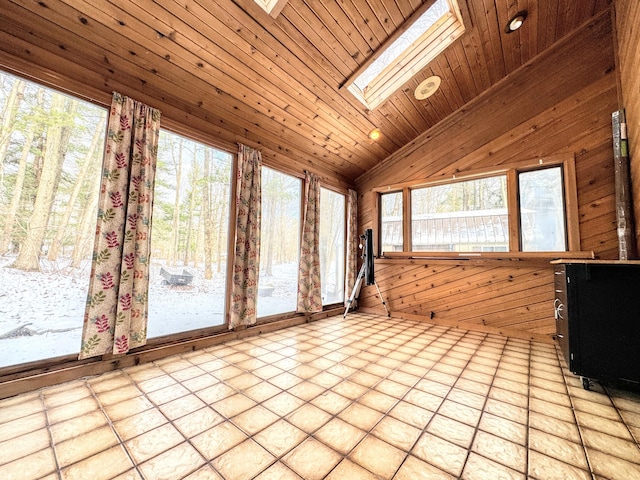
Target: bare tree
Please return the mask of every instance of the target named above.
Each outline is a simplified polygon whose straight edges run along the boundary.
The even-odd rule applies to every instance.
[[[73,189],[62,216],[58,223],[55,236],[48,251],[48,260],[53,261],[57,259],[64,238],[68,233],[68,229],[69,221],[74,210],[78,198],[90,167],[95,161],[95,157],[101,140],[104,136],[106,117],[106,112],[103,112],[93,135],[89,149],[86,154],[75,182]]]
[[[194,228],[194,219],[197,206],[197,200],[196,195],[199,191],[198,186],[200,173],[196,155],[196,150],[194,150],[193,160],[189,177],[190,185],[189,198],[189,202],[187,206],[187,213],[186,238],[185,245],[184,264],[185,266],[190,263],[192,254],[196,257],[196,253],[192,247],[192,240]]]
[[[202,185],[202,215],[204,218],[204,255],[205,279],[209,280],[213,278],[212,265],[213,229],[213,220],[211,214],[211,154],[209,149],[205,147],[204,154],[204,181]]]
[[[179,136],[177,160],[174,154],[173,157],[176,183],[175,190],[172,228],[171,233],[171,243],[173,248],[170,249],[169,258],[169,265],[175,265],[179,248],[180,230],[180,195],[182,171],[183,141],[182,137]]]
[[[30,217],[25,241],[21,246],[19,255],[13,265],[14,268],[29,271],[39,271],[39,257],[45,238],[49,218],[67,148],[70,129],[60,122],[57,121],[47,127],[47,132],[41,173],[32,213]],[[75,109],[76,101],[54,92],[51,103],[51,112],[64,112],[69,113]]]
[[[15,182],[13,188],[11,201],[5,219],[2,237],[0,241],[0,254],[6,253],[11,249],[13,233],[18,214],[22,193],[27,171],[27,164],[34,136],[34,128],[30,125],[25,133],[25,139],[21,153]],[[37,109],[42,109],[44,102],[44,88],[39,88],[36,95]]]
[[[82,264],[83,260],[88,257],[95,237],[95,232],[97,220],[97,213],[99,198],[99,186],[101,182],[101,176],[102,162],[97,162],[92,165],[92,169],[87,176],[89,183],[87,201],[83,210],[72,254],[71,262],[71,266],[78,269]]]
[[[14,130],[14,123],[21,103],[24,97],[26,82],[20,79],[16,79],[13,83],[2,114],[2,119],[0,125],[0,175],[3,175],[0,179],[0,197],[4,188],[4,172],[3,165],[10,141],[11,136]]]

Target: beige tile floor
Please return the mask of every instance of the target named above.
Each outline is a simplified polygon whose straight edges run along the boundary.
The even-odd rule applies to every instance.
[[[0,401],[0,479],[259,479],[456,479],[640,479],[640,394],[595,384],[590,392],[582,389],[580,380],[567,371],[554,346],[421,323],[353,313],[346,320],[336,317],[76,381]]]

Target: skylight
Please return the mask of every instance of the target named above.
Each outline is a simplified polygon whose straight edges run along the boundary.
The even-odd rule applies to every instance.
[[[281,11],[283,7],[284,7],[288,0],[255,0],[256,3],[262,8],[270,15],[275,19]]]
[[[381,49],[370,63],[355,73],[348,82],[348,88],[368,109],[374,109],[421,70],[465,31],[456,0],[437,0],[427,9],[407,22],[413,22],[398,36],[386,46]]]

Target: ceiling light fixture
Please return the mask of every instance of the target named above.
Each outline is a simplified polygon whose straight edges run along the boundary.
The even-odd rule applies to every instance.
[[[507,23],[505,30],[506,33],[511,33],[517,30],[522,26],[524,22],[527,17],[527,11],[523,10],[515,14]]]
[[[381,136],[381,132],[379,128],[375,128],[368,135],[370,139],[375,141],[376,140]]]
[[[440,86],[441,82],[441,78],[437,76],[431,76],[421,82],[415,90],[414,93],[415,98],[419,100],[424,100],[432,95],[437,91]]]

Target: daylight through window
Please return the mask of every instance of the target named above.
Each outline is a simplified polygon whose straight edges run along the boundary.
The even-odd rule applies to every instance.
[[[0,367],[75,353],[80,351],[82,327],[91,267],[91,259],[97,218],[98,196],[106,128],[107,110],[28,81],[0,72],[0,117],[4,120],[0,128],[0,285],[3,291],[0,306]]]
[[[300,228],[302,179],[262,166],[262,196],[259,281],[257,309],[257,316],[261,317],[295,311],[297,304],[298,266],[300,242]]]
[[[225,307],[232,165],[233,155],[161,129],[158,147],[151,240],[148,338],[203,328],[223,325],[225,321]]]
[[[428,9],[409,20],[410,26],[379,53],[375,59],[363,71],[359,71],[347,82],[348,88],[367,108],[374,109],[417,74],[430,62],[463,34],[465,30],[456,0],[436,0]]]
[[[574,157],[524,160],[497,172],[477,171],[444,182],[442,178],[395,186],[390,185],[378,189],[378,206],[377,213],[380,236],[378,254],[399,257],[395,252],[453,252],[480,255],[484,252],[580,252],[579,223],[567,220],[578,218]]]
[[[402,192],[382,193],[380,199],[380,238],[381,240],[380,251],[383,252],[403,251],[403,197]]]
[[[319,241],[320,255],[322,301],[324,305],[342,302],[344,298],[345,260],[345,233],[346,228],[345,195],[321,187],[320,200],[320,237]]]
[[[413,251],[449,251],[462,252],[507,251],[509,246],[509,235],[507,205],[506,176],[499,176],[439,185],[411,190],[411,222]]]
[[[565,214],[562,171],[560,167],[523,172],[519,173],[519,189],[521,232],[521,251],[566,251]]]

